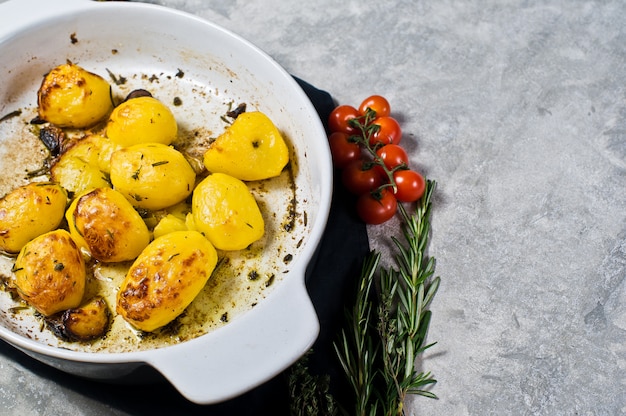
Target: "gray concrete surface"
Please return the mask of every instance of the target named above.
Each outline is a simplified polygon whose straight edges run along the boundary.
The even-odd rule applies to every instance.
[[[386,95],[403,126],[412,164],[439,184],[433,215],[432,253],[443,285],[434,301],[430,340],[438,342],[418,365],[432,372],[439,381],[434,390],[440,399],[410,398],[405,406],[409,415],[626,415],[626,1],[508,0],[331,1],[297,2],[289,0],[243,1],[158,0],[154,2],[200,15],[252,41],[295,75],[331,93],[341,103],[356,105],[372,92]],[[92,397],[83,397],[23,369],[18,362],[0,356],[0,407],[18,415],[37,414],[42,408],[19,394],[28,392],[41,404],[51,399],[44,414],[125,414]],[[369,229],[372,245],[386,251],[386,236],[397,232],[393,223]]]

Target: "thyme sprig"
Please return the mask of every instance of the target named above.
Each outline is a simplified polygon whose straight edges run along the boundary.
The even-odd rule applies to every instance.
[[[336,406],[335,400],[329,392],[330,377],[327,375],[323,376],[313,375],[309,372],[308,365],[308,357],[312,352],[310,351],[293,365],[288,382],[289,394],[291,398],[290,405],[290,414],[300,416],[336,416],[339,410]]]
[[[415,368],[415,362],[418,356],[435,343],[425,345],[431,314],[428,308],[439,287],[440,277],[434,277],[435,259],[426,255],[429,240],[430,226],[431,198],[436,187],[435,181],[427,181],[426,190],[411,216],[403,206],[398,207],[403,221],[402,230],[404,241],[391,237],[398,252],[396,256],[396,267],[380,267],[380,252],[372,251],[364,262],[355,303],[346,313],[348,325],[342,330],[340,340],[334,346],[340,362],[355,396],[355,415],[404,415],[403,404],[407,395],[414,394],[432,398],[437,398],[429,389],[436,381],[429,372],[418,372]],[[377,288],[377,298],[373,292]]]

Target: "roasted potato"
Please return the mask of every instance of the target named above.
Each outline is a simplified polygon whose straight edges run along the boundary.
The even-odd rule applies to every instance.
[[[145,143],[160,143],[168,145],[172,143],[177,135],[178,127],[174,116],[168,107],[157,99],[150,96],[140,96],[123,102],[114,109],[109,118],[106,128],[106,135],[115,143],[125,147]]]
[[[113,108],[110,89],[110,84],[99,75],[89,72],[77,65],[68,63],[53,68],[44,78],[38,92],[38,116],[42,119],[60,127],[81,128],[91,127],[100,121],[106,118]]]
[[[217,252],[208,240],[197,231],[176,231],[155,239],[139,256],[130,268],[118,292],[116,302],[116,311],[128,322],[142,331],[151,332],[169,323],[182,313],[198,294],[211,275],[217,263]]]
[[[91,165],[76,157],[68,156],[60,159],[51,169],[51,178],[62,186],[69,192],[75,194],[88,190],[101,187],[109,187],[111,186],[104,173],[95,166]]]
[[[19,253],[14,266],[15,284],[19,296],[43,315],[48,316],[67,309],[76,307],[81,303],[84,293],[86,281],[86,272],[83,257],[78,246],[67,231],[58,229],[37,237],[25,245]]]
[[[67,202],[67,195],[64,189],[57,184],[46,182],[35,182],[15,189],[0,200],[0,249],[9,253],[17,253],[27,242],[36,237],[57,228],[63,218]]]
[[[182,219],[172,214],[168,214],[161,218],[157,224],[154,228],[153,233],[154,238],[157,238],[163,235],[176,231],[183,231],[188,230],[184,218]]]
[[[121,193],[136,207],[153,210],[157,210],[172,206],[182,201],[191,194],[196,181],[196,175],[194,170],[182,154],[170,146],[158,143],[136,145],[120,149],[112,154],[110,178],[114,188]]]
[[[204,164],[208,171],[215,173],[224,173],[245,181],[261,180],[279,175],[289,160],[289,152],[286,144],[280,132],[270,119],[264,114],[260,112],[241,113],[229,128],[213,142],[205,153],[203,158]]]
[[[70,156],[78,158],[104,172],[108,174],[110,171],[110,159],[113,152],[121,147],[113,142],[105,136],[96,134],[88,134],[87,136],[69,141],[69,144],[62,151],[60,157],[66,156]]]
[[[106,302],[102,297],[96,296],[84,304],[78,307],[66,310],[61,314],[60,319],[54,321],[54,326],[53,331],[58,335],[65,339],[72,341],[90,341],[101,337],[105,335],[109,327],[111,314]]]
[[[227,174],[219,173],[213,173],[199,183],[193,193],[192,204],[193,226],[207,237],[216,248],[223,250],[238,250],[243,249],[262,237],[264,233],[264,220],[254,197],[244,182]]]
[[[71,235],[81,247],[88,251],[93,258],[103,262],[117,262],[135,259],[148,244],[150,240],[150,233],[145,223],[139,214],[122,194],[111,188],[97,188],[77,196],[71,204],[66,213],[66,217]]]

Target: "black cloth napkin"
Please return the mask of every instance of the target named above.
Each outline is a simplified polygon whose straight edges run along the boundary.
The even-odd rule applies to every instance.
[[[354,215],[354,199],[341,188],[336,176],[329,220],[316,257],[308,269],[306,279],[307,287],[320,321],[321,330],[308,360],[308,366],[311,373],[317,375],[329,375],[332,381],[331,392],[340,402],[346,393],[346,384],[336,380],[343,379],[342,371],[336,359],[332,344],[336,340],[344,318],[344,307],[348,298],[352,300],[363,259],[370,250],[365,224]],[[0,353],[32,372],[99,402],[112,409],[134,415],[267,415],[289,415],[288,370],[249,392],[223,403],[212,405],[197,405],[186,400],[166,380],[158,380],[154,383],[129,385],[106,383],[83,379],[60,371],[34,360],[5,343],[0,341]],[[329,115],[335,105],[331,95],[299,79],[295,78],[312,102],[325,126]]]

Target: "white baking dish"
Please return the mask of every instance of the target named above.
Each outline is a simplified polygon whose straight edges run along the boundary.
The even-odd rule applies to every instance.
[[[6,144],[16,139],[16,130],[23,127],[36,103],[36,91],[44,74],[54,66],[69,60],[100,74],[154,74],[156,79],[140,78],[129,81],[140,86],[146,83],[161,94],[182,98],[183,105],[175,110],[182,128],[188,130],[203,126],[212,131],[217,129],[216,114],[226,101],[247,103],[249,109],[262,109],[285,135],[291,147],[298,217],[296,229],[288,234],[271,231],[273,238],[287,240],[293,250],[293,259],[261,301],[226,324],[200,337],[171,346],[124,352],[73,350],[58,347],[44,334],[34,335],[33,323],[13,319],[6,311],[10,304],[5,298],[0,325],[0,338],[38,360],[70,373],[94,379],[121,380],[145,364],[159,371],[190,401],[203,404],[219,402],[240,394],[269,379],[290,365],[309,349],[318,334],[319,324],[304,284],[304,274],[324,230],[329,209],[332,186],[330,153],[325,143],[324,129],[311,103],[292,77],[269,57],[245,40],[211,23],[184,13],[148,4],[121,2],[97,2],[85,0],[12,0],[0,5],[0,72],[4,80],[0,87],[0,117],[20,108],[22,117],[0,123],[0,171],[11,169],[23,158],[28,158],[23,149],[13,155],[15,146]],[[272,262],[277,254],[268,251],[264,255]]]

